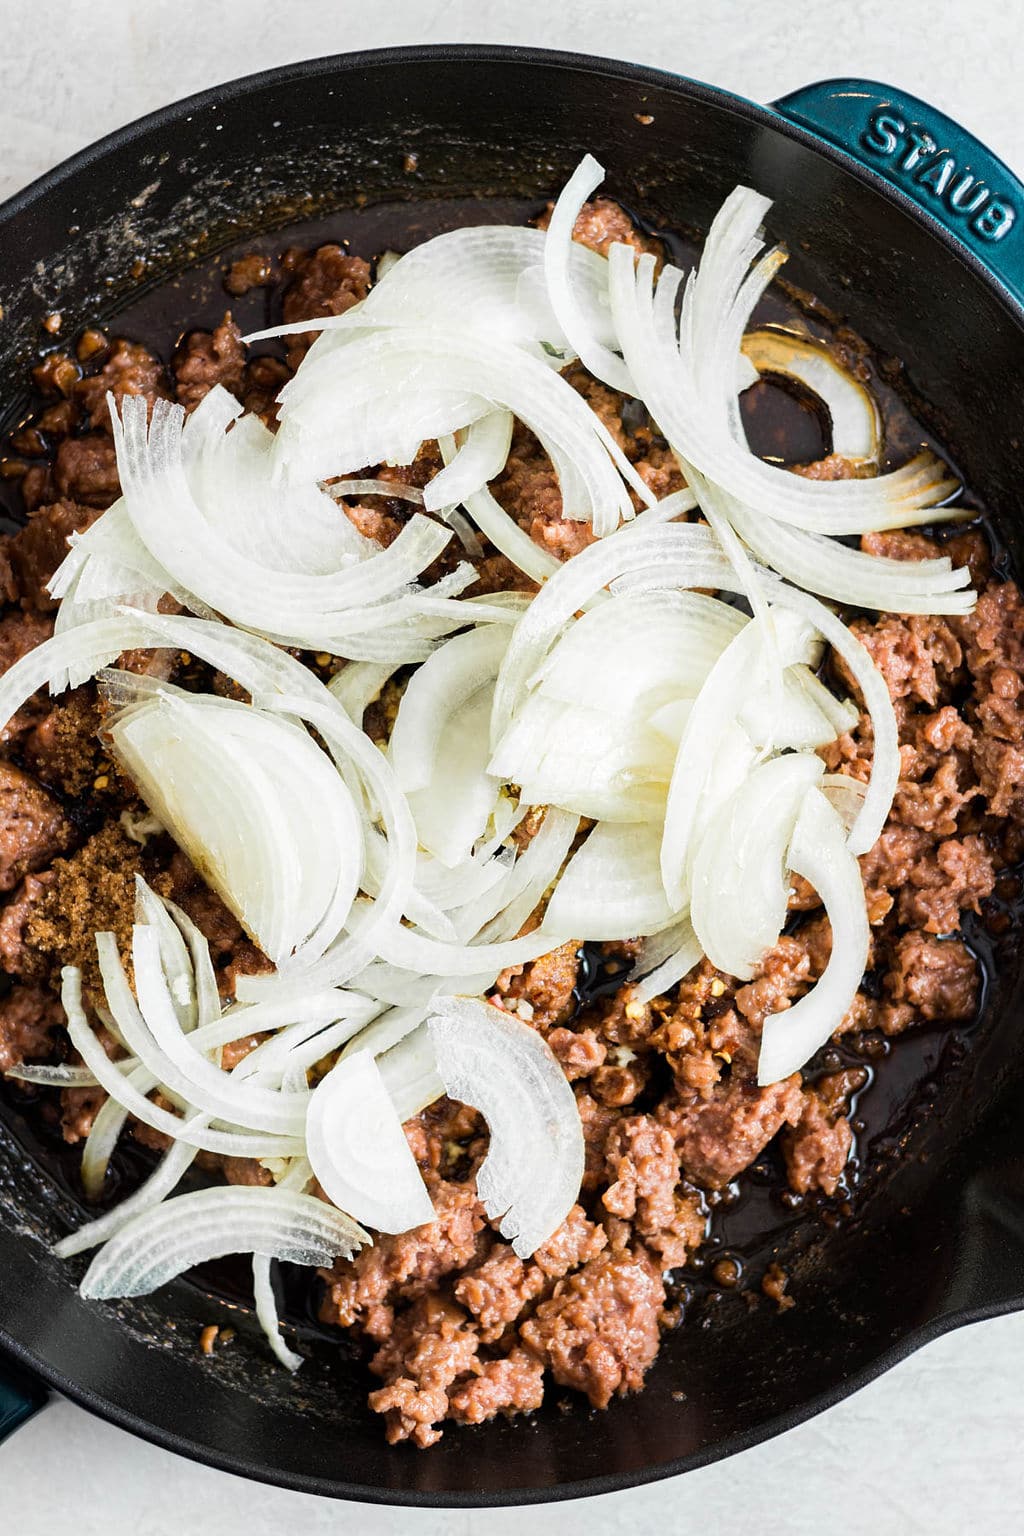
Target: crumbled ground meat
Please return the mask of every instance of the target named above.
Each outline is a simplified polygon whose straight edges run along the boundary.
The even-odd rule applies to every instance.
[[[796,879],[786,933],[743,984],[703,962],[668,995],[642,1004],[624,983],[587,1002],[577,941],[499,976],[492,999],[543,1034],[573,1087],[584,1137],[585,1169],[578,1205],[533,1257],[522,1261],[481,1207],[474,1178],[488,1150],[488,1128],[477,1111],[443,1097],[404,1128],[434,1204],[434,1220],[412,1232],[388,1237],[323,1273],[323,1320],[356,1331],[376,1348],[370,1367],[381,1384],[370,1396],[392,1440],[432,1445],[446,1421],[470,1424],[539,1407],[547,1378],[584,1394],[596,1407],[640,1387],[670,1316],[663,1277],[702,1247],[720,1194],[775,1142],[791,1190],[812,1204],[843,1193],[853,1138],[850,1107],[867,1082],[865,1069],[818,1061],[781,1084],[757,1086],[757,1059],[765,1019],[792,1006],[824,972],[832,934],[814,889]],[[857,617],[853,626],[890,687],[900,733],[901,773],[891,815],[876,846],[861,860],[871,927],[869,977],[835,1036],[838,1050],[872,1030],[893,1037],[917,1025],[953,1027],[974,1017],[982,984],[977,963],[959,929],[964,912],[983,912],[1004,866],[1024,855],[1024,609],[1015,584],[994,579],[986,542],[971,528],[937,542],[913,531],[865,535],[865,551],[909,561],[944,553],[970,568],[980,599],[969,617]],[[52,985],[62,963],[83,965],[88,999],[97,986],[93,932],[112,927],[127,957],[137,870],[185,909],[208,938],[222,998],[233,999],[239,978],[271,966],[230,912],[165,835],[132,842],[117,821],[133,791],[104,757],[96,692],[88,686],[60,698],[34,697],[4,730],[0,778],[0,962],[12,985],[0,1001],[0,1068],[54,1053],[63,1016]],[[289,337],[287,357],[247,357],[229,314],[216,328],[188,332],[167,369],[142,344],[87,331],[73,351],[50,354],[36,372],[43,406],[13,437],[28,525],[0,542],[0,673],[51,634],[53,606],[45,587],[68,545],[119,493],[106,396],[177,397],[190,411],[219,383],[274,429],[276,397],[317,333]],[[232,295],[279,281],[285,321],[343,314],[366,295],[371,268],[336,244],[286,252],[279,265],[256,253],[233,263],[224,280]],[[558,479],[540,443],[517,424],[507,465],[493,485],[499,501],[540,546],[565,559],[592,543],[591,525],[564,520]],[[571,364],[564,374],[656,496],[683,485],[674,455],[644,411]],[[620,239],[661,259],[662,249],[608,199],[584,207],[575,237],[600,253]],[[340,504],[356,530],[383,547],[399,536],[414,508],[397,496]],[[829,768],[866,780],[874,750],[867,715],[823,754]],[[85,1087],[60,1094],[61,1134],[72,1143],[88,1134],[104,1093]],[[442,466],[437,443],[425,442],[411,465],[366,465],[368,476],[422,488]],[[235,1184],[269,1184],[271,1175],[257,1161],[199,1154],[197,1168]],[[533,585],[485,546],[473,593]],[[369,735],[386,744],[403,682],[390,682],[365,715]],[[635,941],[603,945],[602,977],[626,976],[638,949]],[[818,481],[849,478],[863,470],[834,454],[795,471]],[[126,655],[120,664],[169,677],[178,652]],[[781,1312],[791,1306],[785,1271],[772,1263],[760,1284]],[[140,1146],[162,1152],[168,1138],[137,1122],[130,1130]],[[229,1071],[262,1039],[253,1034],[223,1050]],[[716,1284],[735,1285],[740,1267],[722,1258],[711,1272]],[[449,571],[464,552],[455,539],[427,576]],[[515,831],[522,850],[542,823],[539,807]],[[829,659],[836,680],[860,703],[855,685],[839,660]],[[853,342],[844,344],[845,366],[864,370]],[[238,696],[222,677],[213,689]]]
[[[638,1390],[659,1346],[659,1314],[665,1301],[662,1277],[642,1248],[634,1252],[602,1253],[558,1283],[554,1292],[519,1329],[524,1345],[545,1364],[559,1384],[584,1392],[594,1408],[606,1407],[614,1395]]]
[[[257,287],[267,286],[274,281],[274,269],[272,260],[267,256],[257,253],[251,253],[233,261],[225,276],[224,283],[228,292],[234,296],[242,296]]]
[[[802,1102],[799,1076],[759,1089],[754,1082],[730,1078],[707,1098],[679,1108],[670,1107],[664,1116],[677,1142],[682,1169],[692,1181],[713,1188],[723,1187],[750,1165],[785,1124],[795,1124],[801,1115]]]
[[[803,1107],[795,1126],[783,1131],[781,1140],[790,1187],[801,1195],[817,1188],[829,1196],[834,1193],[848,1160],[853,1138],[850,1124],[845,1112],[850,1094],[862,1087],[867,1077],[862,1068],[825,1077],[803,1091]]]
[[[283,299],[283,319],[287,323],[344,313],[366,296],[370,281],[370,267],[363,259],[350,256],[338,245],[327,244],[308,254],[292,250],[285,253],[281,264],[292,277]],[[288,363],[293,369],[316,336],[316,331],[289,337]]]
[[[53,622],[51,617],[29,612],[25,613],[15,610],[0,616],[0,673],[5,672],[24,656],[52,634]],[[45,714],[48,706],[42,690],[25,704],[0,730],[0,740],[6,746],[11,746]]]
[[[110,437],[99,431],[82,436],[64,439],[57,449],[53,471],[53,486],[56,495],[104,511],[117,497],[120,490],[114,445]]]
[[[17,984],[0,1000],[0,1071],[5,1071],[24,1062],[45,1059],[53,1049],[54,1033],[64,1022],[63,1010],[58,999],[50,989],[37,986]]]
[[[57,854],[69,845],[71,831],[59,805],[45,789],[26,773],[8,762],[0,760],[0,891],[11,891],[27,873],[47,867]]]
[[[98,516],[97,510],[67,500],[38,508],[30,514],[26,526],[11,538],[6,546],[18,596],[23,607],[43,612],[53,611],[58,606],[46,589],[50,579],[67,554],[70,534],[84,532]]]
[[[213,332],[194,331],[185,336],[172,361],[177,399],[190,413],[212,389],[219,384],[232,393],[241,396],[245,383],[245,352],[239,330],[228,312]]]
[[[156,398],[170,398],[162,363],[145,347],[123,339],[117,339],[110,345],[105,362],[100,370],[79,380],[74,387],[74,397],[88,418],[90,427],[110,431],[110,419],[107,394],[112,393],[119,410],[125,396],[145,397],[150,413]]]

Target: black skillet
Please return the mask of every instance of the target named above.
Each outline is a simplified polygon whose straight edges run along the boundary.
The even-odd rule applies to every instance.
[[[224,300],[202,268],[217,252],[298,223],[304,244],[329,228],[347,230],[365,255],[469,218],[523,216],[556,190],[586,148],[608,165],[610,192],[660,226],[701,229],[734,183],[747,181],[778,200],[768,225],[793,251],[787,274],[905,366],[904,382],[929,403],[924,415],[991,509],[1012,555],[1023,529],[1019,518],[1024,188],[983,146],[927,105],[870,82],[828,81],[766,108],[675,76],[614,62],[528,50],[437,48],[368,53],[300,64],[218,88],[146,118],[78,155],[0,208],[0,367],[4,421],[17,420],[23,371],[40,344],[42,316],[59,309],[65,330],[126,309],[151,336],[183,317],[210,318]],[[1024,1305],[1024,1162],[1019,1149],[1024,1053],[1018,1041],[1022,968],[1012,939],[975,926],[988,977],[984,1009],[967,1049],[927,1034],[883,1065],[876,1092],[891,1073],[885,1116],[862,1148],[863,1187],[856,1214],[833,1227],[771,1217],[768,1238],[790,1268],[797,1306],[783,1316],[734,1298],[695,1300],[693,1319],[667,1339],[645,1392],[598,1415],[553,1401],[531,1421],[452,1431],[429,1454],[388,1448],[365,1404],[368,1377],[353,1345],[312,1343],[314,1358],[294,1380],[270,1366],[244,1306],[182,1282],[156,1297],[110,1307],[82,1302],[74,1287],[77,1270],[52,1260],[45,1243],[80,1219],[72,1188],[9,1095],[0,1117],[0,1436],[56,1390],[131,1431],[198,1461],[310,1493],[415,1505],[491,1505],[592,1494],[684,1471],[782,1431],[833,1403],[946,1329]],[[198,1328],[208,1321],[234,1324],[238,1338],[211,1361],[197,1353]]]

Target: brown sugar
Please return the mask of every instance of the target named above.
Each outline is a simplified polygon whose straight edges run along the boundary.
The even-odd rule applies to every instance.
[[[51,868],[56,877],[30,915],[26,930],[26,947],[40,959],[40,973],[58,977],[62,965],[80,966],[86,990],[101,990],[94,935],[99,931],[114,931],[123,956],[129,953],[135,906],[135,876],[142,871],[142,851],[116,823],[108,823],[71,856],[55,860]]]

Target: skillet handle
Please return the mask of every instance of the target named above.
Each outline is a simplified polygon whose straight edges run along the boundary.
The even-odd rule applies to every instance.
[[[47,1389],[12,1363],[0,1352],[0,1443],[35,1413],[45,1406],[49,1395]]]
[[[1018,303],[1024,304],[1024,183],[973,135],[937,109],[904,91],[875,82],[855,79],[833,79],[813,84],[791,93],[771,105],[783,118],[842,150],[903,193],[948,231],[1004,286]]]

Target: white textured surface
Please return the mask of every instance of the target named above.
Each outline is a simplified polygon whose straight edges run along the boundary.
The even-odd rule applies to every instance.
[[[1024,168],[1024,118],[1019,109],[1018,68],[1024,13],[1020,0],[988,0],[983,10],[925,0],[791,0],[703,0],[419,0],[220,0],[0,0],[0,198],[100,134],[177,96],[274,64],[349,49],[428,41],[504,42],[580,50],[653,63],[765,100],[820,77],[843,74],[882,79],[918,93],[974,130],[1013,165]],[[573,1505],[490,1514],[428,1513],[346,1506],[254,1486],[171,1457],[60,1402],[32,1422],[0,1451],[0,1534],[43,1536],[69,1529],[77,1536],[272,1536],[342,1531],[428,1536],[476,1531],[607,1536],[664,1531],[736,1536],[767,1528],[779,1535],[957,1536],[969,1530],[1012,1536],[1024,1528],[1024,1461],[1019,1450],[1024,1404],[1024,1319],[1023,1314],[962,1330],[934,1344],[852,1398],[783,1438],[673,1482]],[[104,84],[116,67],[116,89]]]

